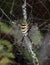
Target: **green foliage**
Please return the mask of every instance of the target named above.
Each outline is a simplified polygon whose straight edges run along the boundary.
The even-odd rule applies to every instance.
[[[12,34],[12,30],[13,32],[12,28],[5,23],[0,22],[0,27],[1,31],[7,34]]]
[[[31,62],[32,62],[32,58],[31,53],[26,50],[25,50],[23,54],[25,59]]]
[[[13,50],[11,49],[13,48],[11,43],[9,41],[5,40],[0,39],[2,40],[0,40],[0,45],[7,46],[8,50],[7,49],[8,52]]]
[[[8,63],[14,63],[6,57],[3,57],[0,61],[0,65],[8,65]]]
[[[33,44],[37,46],[37,45],[41,45],[41,42],[43,38],[41,32],[39,31],[37,26],[35,25],[36,26],[32,26],[32,27],[29,34],[30,38],[31,39]]]
[[[16,58],[15,57],[12,52],[13,48],[13,46],[9,41],[5,40],[2,40],[1,38],[0,43],[0,57],[1,61],[0,59],[0,65],[7,65],[9,62],[10,64],[13,63],[12,60],[9,59],[12,58],[10,59]]]
[[[35,46],[36,44],[37,43],[41,43],[41,39],[42,37],[40,31],[36,31],[34,35],[33,42],[34,40]]]
[[[19,47],[21,48],[17,47],[17,50],[23,55],[24,59],[29,60],[27,61],[32,62],[32,57],[30,52],[21,46]]]

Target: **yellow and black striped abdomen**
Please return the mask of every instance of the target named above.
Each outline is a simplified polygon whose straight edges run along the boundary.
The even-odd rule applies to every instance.
[[[26,34],[28,30],[28,24],[27,23],[23,23],[22,25],[21,23],[21,29],[22,33]]]

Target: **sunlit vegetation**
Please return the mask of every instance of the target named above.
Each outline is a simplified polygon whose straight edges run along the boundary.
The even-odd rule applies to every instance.
[[[39,65],[37,64],[36,63],[39,63],[40,61],[40,65],[46,65],[50,65],[50,61],[49,64],[48,63],[48,59],[50,59],[50,51],[49,53],[50,49],[50,0],[0,0],[0,65],[35,65]],[[38,61],[39,62],[36,62],[36,58]],[[35,60],[35,64],[34,64],[34,58]],[[24,23],[28,23],[28,27],[27,24]],[[34,52],[35,54],[32,53]],[[49,35],[46,35],[47,34]],[[32,64],[29,64],[30,63]]]
[[[13,64],[13,60],[10,60],[15,58],[15,56],[13,54],[13,46],[9,41],[1,39],[0,42],[0,65],[6,65],[10,63],[11,64]]]
[[[0,28],[1,32],[3,32],[7,34],[12,34],[13,31],[12,28],[5,23],[0,22]]]

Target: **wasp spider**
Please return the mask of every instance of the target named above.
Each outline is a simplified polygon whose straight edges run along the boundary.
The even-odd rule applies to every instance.
[[[22,23],[21,26],[21,30],[24,35],[26,35],[28,31],[28,24],[26,23]]]

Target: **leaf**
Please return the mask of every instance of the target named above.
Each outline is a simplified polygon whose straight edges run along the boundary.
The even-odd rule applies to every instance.
[[[12,61],[5,57],[4,58],[3,57],[1,61],[0,59],[0,65],[7,65],[9,63],[14,63]]]

